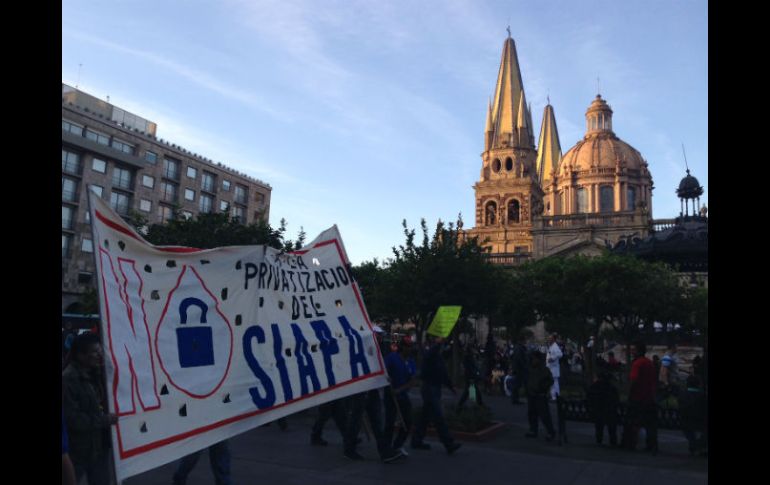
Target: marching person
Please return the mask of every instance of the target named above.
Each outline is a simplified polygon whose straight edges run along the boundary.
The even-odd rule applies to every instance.
[[[86,475],[89,485],[107,485],[111,482],[110,471],[110,426],[116,424],[118,420],[117,415],[109,413],[103,378],[103,360],[102,347],[98,337],[90,332],[74,338],[71,349],[72,360],[62,373],[63,407],[67,430],[69,434],[69,452],[78,482]]]
[[[414,375],[410,373],[406,360],[408,345],[403,339],[400,343],[391,345],[391,352],[385,359],[386,368],[391,381],[391,387],[385,388],[385,440],[393,449],[398,450],[405,455],[409,455],[403,447],[412,425],[412,406],[409,398],[408,391],[415,383]],[[393,436],[396,419],[399,413],[402,419],[401,426],[394,442]]]
[[[425,450],[430,449],[430,445],[423,442],[429,421],[433,423],[448,454],[452,454],[460,448],[461,444],[455,442],[449,431],[443,416],[441,401],[441,394],[442,386],[446,385],[455,395],[456,393],[448,374],[445,364],[441,356],[441,345],[444,339],[436,336],[424,357],[421,375],[422,383],[421,393],[423,400],[423,409],[413,435],[411,445],[412,449]]]
[[[560,372],[560,359],[562,358],[563,354],[557,341],[558,335],[554,333],[550,335],[549,340],[550,344],[547,351],[547,356],[546,360],[547,366],[550,371],[553,378],[553,385],[550,391],[550,396],[552,401],[556,401],[556,396],[560,394],[559,382]]]

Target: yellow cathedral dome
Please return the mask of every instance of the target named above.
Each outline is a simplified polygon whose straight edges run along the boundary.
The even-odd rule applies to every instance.
[[[625,169],[646,171],[647,165],[639,151],[617,137],[612,130],[612,110],[602,97],[598,94],[586,112],[587,129],[584,138],[571,148],[563,155],[560,165],[562,174],[566,174],[572,171],[580,171],[596,169],[614,169],[619,166]]]

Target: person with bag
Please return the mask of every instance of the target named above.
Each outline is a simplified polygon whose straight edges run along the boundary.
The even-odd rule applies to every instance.
[[[463,361],[465,383],[465,387],[457,405],[458,411],[462,408],[465,402],[469,397],[477,402],[478,405],[483,406],[483,398],[478,383],[481,382],[481,375],[476,362],[476,357],[472,345],[467,345]]]

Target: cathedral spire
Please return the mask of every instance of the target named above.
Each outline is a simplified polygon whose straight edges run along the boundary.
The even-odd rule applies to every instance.
[[[536,167],[539,180],[542,186],[545,186],[547,181],[550,181],[552,172],[556,171],[561,160],[562,153],[560,145],[558,133],[553,107],[549,103],[545,108],[543,118],[537,153]]]
[[[485,151],[490,149],[491,143],[492,143],[493,131],[492,111],[491,98],[488,101],[488,109],[485,127],[485,132],[484,136],[485,144]]]
[[[526,104],[522,104],[523,92],[523,85],[514,40],[509,37],[504,42],[493,102],[492,109],[492,125],[494,133],[491,149],[506,146],[513,146],[533,148],[526,137],[520,138],[516,132],[516,127],[520,117],[520,107],[523,106],[526,111]],[[522,114],[526,121],[526,112]]]

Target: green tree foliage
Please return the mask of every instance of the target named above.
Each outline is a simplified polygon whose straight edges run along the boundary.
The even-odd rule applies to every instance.
[[[301,228],[297,241],[286,240],[285,236],[287,229],[287,222],[282,218],[279,228],[275,229],[262,219],[250,224],[243,224],[226,213],[202,213],[188,219],[184,217],[177,211],[173,219],[165,224],[153,224],[148,226],[145,219],[140,216],[133,215],[130,221],[144,236],[147,241],[155,245],[177,245],[205,249],[227,246],[256,245],[265,244],[273,248],[290,251],[303,247],[306,235]]]
[[[500,293],[497,287],[501,278],[501,269],[490,264],[484,256],[484,250],[475,239],[462,239],[457,227],[462,223],[458,217],[457,225],[451,222],[447,225],[439,221],[431,237],[424,218],[421,222],[422,241],[416,242],[416,230],[408,227],[406,221],[403,221],[405,244],[393,248],[394,258],[381,266],[376,262],[366,263],[356,268],[371,316],[375,318],[396,319],[415,322],[420,340],[435,310],[442,305],[462,305],[464,316],[490,314],[496,307]]]

